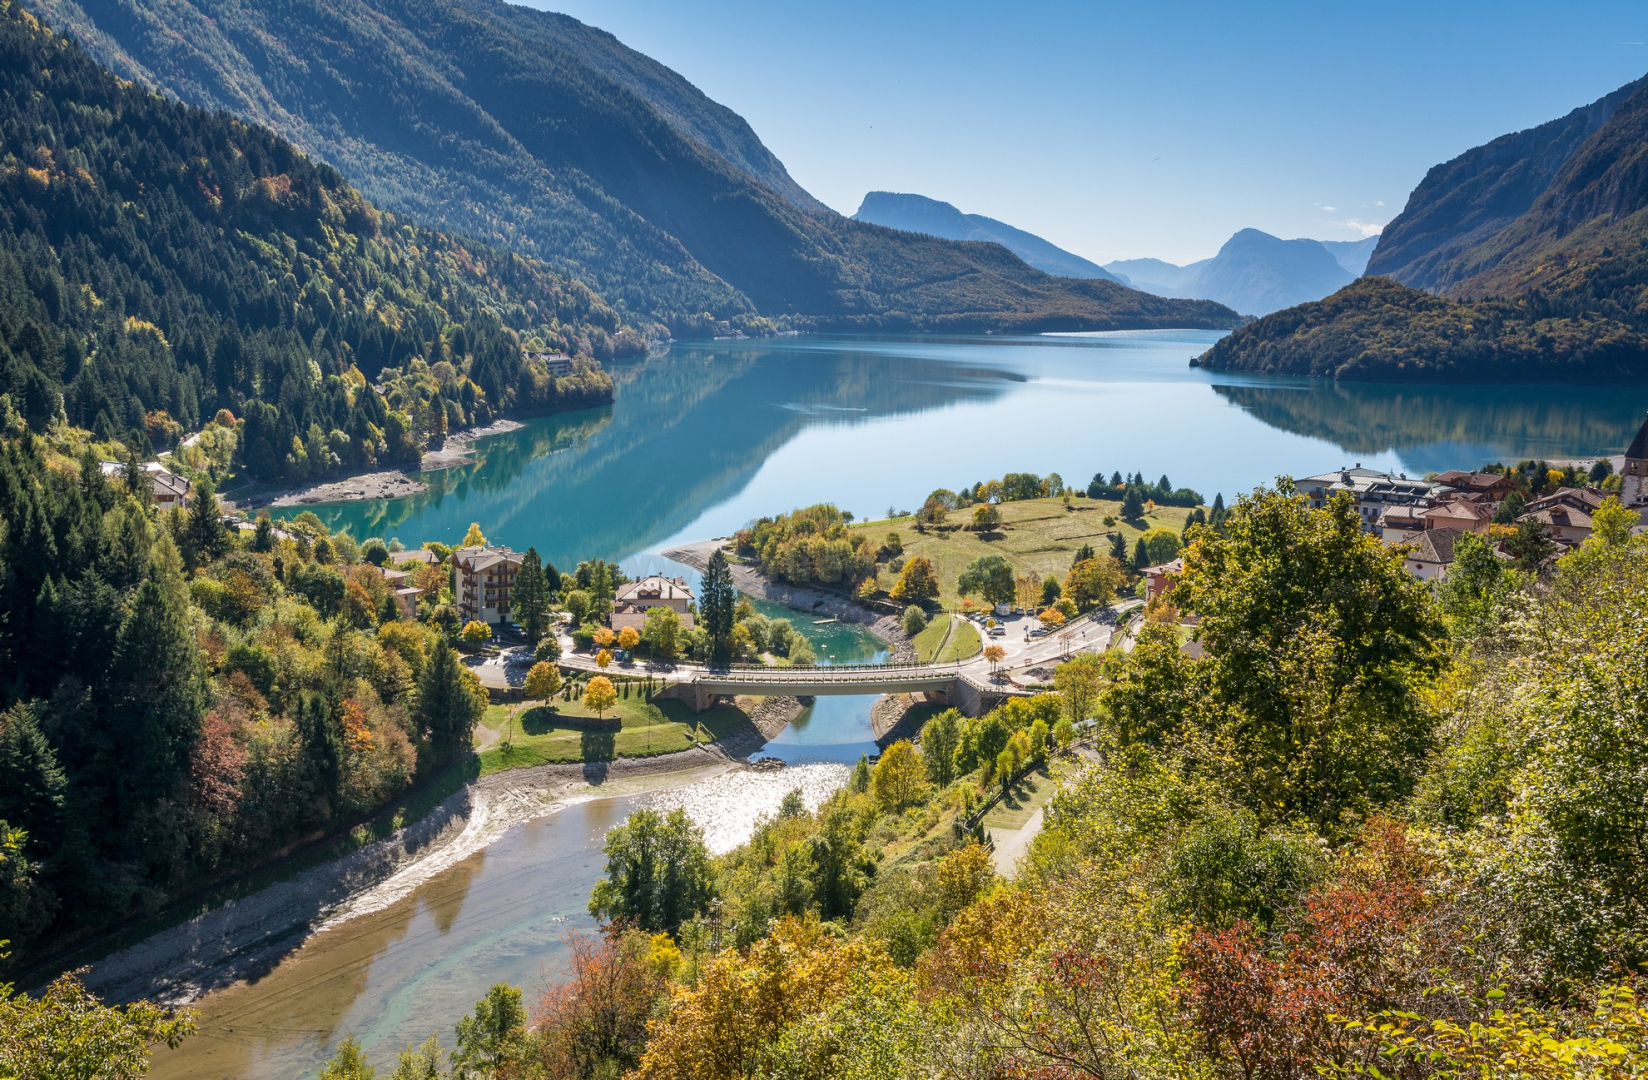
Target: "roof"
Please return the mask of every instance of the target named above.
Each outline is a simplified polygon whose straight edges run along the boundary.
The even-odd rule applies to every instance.
[[[1563,505],[1553,505],[1518,516],[1518,521],[1536,520],[1550,526],[1591,529],[1593,525],[1591,514],[1584,509]]]
[[[1435,478],[1436,482],[1450,487],[1473,491],[1485,491],[1497,486],[1502,486],[1510,483],[1508,478],[1495,473],[1471,472],[1460,470],[1449,470],[1440,474]]]
[[[1648,419],[1645,419],[1625,453],[1624,457],[1628,459],[1648,460]]]
[[[1456,542],[1464,533],[1460,530],[1452,528],[1438,528],[1424,531],[1417,536],[1407,557],[1420,562],[1448,565],[1453,561],[1453,553]]]
[[[1556,507],[1565,507],[1588,514],[1600,508],[1606,496],[1598,491],[1586,488],[1563,487],[1550,494],[1530,501],[1524,507],[1525,515]]]
[[[1458,501],[1451,501],[1421,510],[1419,516],[1432,520],[1446,518],[1469,521],[1473,523],[1478,523],[1491,519],[1494,512],[1486,506],[1478,502]]]
[[[413,562],[419,562],[434,565],[439,563],[440,559],[436,552],[421,548],[413,550],[406,550],[390,553],[389,560],[396,563]]]
[[[519,565],[525,557],[505,547],[485,547],[476,546],[456,548],[453,553],[454,562],[473,572],[482,570],[504,563]]]
[[[1139,572],[1146,575],[1168,575],[1181,573],[1183,569],[1183,560],[1182,556],[1164,564],[1144,568]]]
[[[692,591],[683,578],[678,577],[672,578],[659,575],[650,575],[619,586],[614,599],[620,603],[631,603],[645,600],[670,601],[691,601],[693,597]]]
[[[1346,468],[1305,478],[1297,483],[1324,485],[1329,492],[1346,491],[1359,498],[1367,496],[1396,496],[1413,499],[1434,495],[1446,489],[1445,484],[1393,474],[1377,470],[1358,467]]]

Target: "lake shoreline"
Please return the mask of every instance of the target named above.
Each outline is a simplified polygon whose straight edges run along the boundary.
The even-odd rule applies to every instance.
[[[408,497],[428,490],[428,484],[406,470],[388,469],[353,474],[339,478],[275,489],[238,498],[231,492],[219,499],[225,510],[249,510],[267,507],[283,509],[360,501],[387,500]],[[476,443],[483,439],[522,429],[523,422],[505,418],[450,435],[440,449],[426,451],[421,458],[418,473],[441,471],[473,461]]]

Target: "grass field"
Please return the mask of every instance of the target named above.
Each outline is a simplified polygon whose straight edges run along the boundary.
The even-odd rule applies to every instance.
[[[566,717],[595,717],[595,713],[579,701],[556,701],[553,711],[539,704],[489,706],[480,726],[496,734],[500,740],[479,753],[480,775],[543,764],[613,760],[618,757],[643,757],[674,752],[727,735],[751,722],[741,710],[721,708],[698,717],[680,701],[664,700],[649,703],[638,697],[620,699],[607,715],[621,718],[620,731],[589,731],[563,722]],[[510,745],[504,748],[501,739],[510,737],[509,713],[513,707],[516,713]],[[477,746],[483,741],[477,730]]]
[[[942,616],[935,619],[911,641],[920,661],[926,663],[947,662],[970,657],[981,651],[982,642],[977,628],[970,622],[957,623],[953,632],[948,632],[949,620]]]
[[[1020,829],[1038,809],[1046,804],[1056,791],[1069,766],[1066,762],[1060,761],[1053,764],[1051,772],[1044,766],[1033,770],[1018,782],[1008,797],[999,802],[986,814],[983,823],[987,828]]]
[[[954,585],[964,568],[976,558],[991,553],[1002,555],[1020,573],[1035,571],[1045,578],[1053,574],[1062,579],[1082,544],[1091,544],[1100,554],[1109,551],[1109,533],[1120,532],[1130,552],[1142,531],[1159,526],[1181,531],[1190,509],[1159,507],[1137,524],[1120,520],[1120,502],[1075,498],[1067,511],[1061,499],[1046,498],[997,504],[1003,520],[997,531],[986,534],[965,530],[916,532],[914,518],[880,520],[853,527],[880,539],[891,530],[900,533],[906,558],[920,555],[931,559],[941,587],[941,602],[951,607],[959,602]],[[971,525],[973,507],[950,512],[947,525]],[[894,576],[883,567],[879,583],[883,589],[892,586]],[[1113,526],[1103,524],[1107,515],[1116,519]]]

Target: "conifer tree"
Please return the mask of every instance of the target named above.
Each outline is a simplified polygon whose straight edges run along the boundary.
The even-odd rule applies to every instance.
[[[709,559],[701,587],[700,610],[711,644],[712,653],[718,658],[726,655],[734,623],[734,611],[736,595],[726,557],[721,549],[717,548]]]
[[[172,794],[187,775],[190,756],[198,739],[206,703],[204,668],[183,610],[162,583],[158,570],[151,569],[136,593],[130,614],[121,627],[111,666],[110,726],[118,768],[114,772],[116,812],[122,823],[156,799]]]
[[[543,636],[548,624],[550,593],[540,556],[534,547],[529,547],[517,576],[512,594],[512,605],[518,621],[523,629],[529,642],[535,646]]]
[[[191,568],[212,563],[227,547],[227,536],[220,509],[213,490],[209,483],[202,482],[197,487],[189,506],[182,546],[187,563]]]
[[[418,683],[416,717],[421,733],[428,737],[439,761],[450,761],[459,750],[470,746],[474,726],[485,706],[477,698],[465,677],[466,673],[450,643],[440,637]]]

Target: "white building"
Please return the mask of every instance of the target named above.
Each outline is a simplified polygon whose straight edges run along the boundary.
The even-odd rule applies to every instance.
[[[1388,507],[1425,507],[1449,489],[1445,485],[1371,469],[1365,469],[1359,464],[1296,481],[1295,487],[1308,498],[1313,507],[1322,508],[1333,495],[1343,492],[1350,496],[1364,531],[1377,535],[1381,533],[1382,516]]]
[[[454,549],[452,557],[456,572],[456,604],[465,622],[477,621],[494,626],[510,618],[512,589],[525,556],[504,547],[473,546]]]
[[[156,460],[140,464],[141,470],[145,473],[149,481],[155,504],[160,510],[186,509],[191,486],[188,480],[173,473]],[[99,468],[106,478],[124,478],[126,466],[121,462],[102,461]]]

